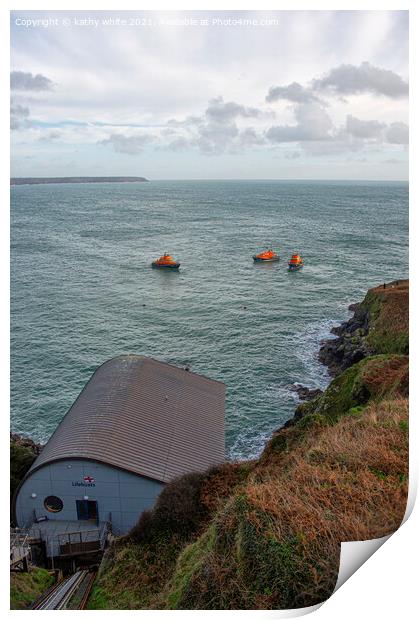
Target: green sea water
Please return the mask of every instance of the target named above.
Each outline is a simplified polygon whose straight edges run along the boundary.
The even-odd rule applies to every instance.
[[[298,398],[291,388],[296,381],[312,387],[325,387],[329,380],[326,369],[316,360],[319,344],[333,325],[348,318],[347,304],[360,300],[371,286],[408,276],[408,186],[404,183],[223,181],[160,181],[151,183],[17,186],[11,188],[11,314],[11,384],[12,430],[46,442],[97,366],[113,356],[126,353],[144,354],[174,364],[190,366],[192,370],[224,382],[227,387],[226,416],[226,451],[230,459],[253,457],[259,454],[271,432],[292,416]],[[150,269],[150,262],[166,250],[182,262],[179,273]],[[251,255],[271,245],[280,253],[280,263],[255,265]],[[288,273],[287,259],[297,251],[306,259],[303,271]]]

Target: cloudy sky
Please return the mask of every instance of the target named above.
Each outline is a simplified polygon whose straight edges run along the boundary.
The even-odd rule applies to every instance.
[[[406,11],[264,12],[183,12],[169,13],[17,11],[12,13],[11,115],[13,176],[138,175],[154,179],[255,178],[286,179],[369,179],[406,180],[408,172],[408,17]],[[252,20],[251,25],[239,20]]]

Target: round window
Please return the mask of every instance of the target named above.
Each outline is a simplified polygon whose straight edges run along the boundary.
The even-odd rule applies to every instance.
[[[44,501],[44,505],[47,510],[54,513],[59,512],[63,509],[63,503],[61,499],[59,497],[55,496],[48,496]]]

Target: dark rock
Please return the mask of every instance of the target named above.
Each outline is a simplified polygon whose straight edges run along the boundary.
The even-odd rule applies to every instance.
[[[320,362],[328,367],[330,376],[335,376],[361,360],[369,353],[365,343],[365,337],[368,333],[369,314],[367,309],[361,304],[350,304],[349,309],[355,313],[350,319],[338,326],[334,326],[330,331],[338,338],[322,341],[318,356]]]
[[[294,418],[292,418],[288,420],[278,429],[278,431],[285,428],[288,428],[295,425],[296,421]]]
[[[10,441],[17,445],[25,448],[29,448],[34,454],[38,456],[43,449],[43,445],[35,442],[31,439],[27,437],[14,433],[10,433]]]
[[[299,384],[295,384],[292,388],[298,395],[300,399],[306,401],[311,400],[322,394],[322,390],[315,388],[316,389],[311,389],[306,386]]]

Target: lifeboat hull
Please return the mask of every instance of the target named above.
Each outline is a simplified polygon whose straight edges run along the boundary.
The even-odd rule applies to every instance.
[[[296,271],[302,269],[304,265],[302,264],[293,264],[289,263],[288,267],[289,271]]]
[[[279,256],[275,256],[270,258],[262,258],[255,255],[253,258],[254,262],[261,262],[265,263],[270,262],[278,262],[279,260]]]
[[[179,269],[180,265],[181,264],[177,262],[171,263],[157,263],[159,262],[153,260],[152,265],[153,268],[164,269],[174,270]]]

